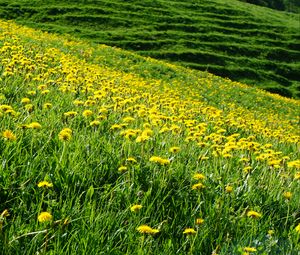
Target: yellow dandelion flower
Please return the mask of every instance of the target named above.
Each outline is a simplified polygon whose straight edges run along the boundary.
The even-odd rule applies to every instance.
[[[47,88],[47,85],[46,85],[42,84],[44,85],[40,85],[37,87],[39,90],[43,90]]]
[[[90,110],[87,110],[83,111],[82,115],[87,118],[88,117],[93,115],[93,112]]]
[[[243,251],[244,250],[246,252],[255,252],[258,250],[256,248],[250,247],[244,247]]]
[[[34,110],[34,106],[31,104],[27,104],[26,103],[25,108],[28,112],[32,112]]]
[[[130,210],[133,212],[137,212],[144,206],[137,204],[132,206],[131,205]]]
[[[108,118],[104,115],[99,115],[95,118],[99,120],[104,120]]]
[[[84,105],[84,101],[78,100],[77,99],[73,101],[73,104],[77,106]]]
[[[158,163],[162,165],[166,165],[170,164],[170,160],[169,159],[165,159],[157,156],[153,156],[148,160],[151,162],[153,162]]]
[[[290,168],[299,168],[300,170],[300,160],[294,160],[296,161],[291,161],[287,163],[287,166]]]
[[[137,160],[136,159],[132,157],[128,157],[126,160],[126,161],[134,164],[135,163],[137,163]]]
[[[201,183],[196,183],[198,184],[194,184],[192,187],[192,190],[200,190],[206,188],[204,187],[206,186]]]
[[[262,217],[262,214],[259,213],[255,211],[251,210],[247,212],[247,216],[251,218],[258,218]]]
[[[3,110],[1,111],[6,112],[8,110],[13,110],[13,108],[9,105],[0,105],[0,110]]]
[[[199,225],[203,224],[204,223],[204,219],[200,218],[197,218],[196,220],[196,224]]]
[[[53,187],[53,184],[47,181],[42,181],[38,183],[37,186],[40,187],[44,187],[49,188]]]
[[[121,120],[123,120],[123,122],[129,123],[135,120],[135,118],[128,116],[129,117],[125,117]]]
[[[118,124],[115,124],[111,126],[110,129],[114,131],[115,130],[122,129],[122,126]]]
[[[118,169],[118,171],[122,173],[127,171],[127,167],[125,166],[120,166]]]
[[[228,184],[225,188],[225,191],[228,193],[232,193],[233,189],[233,187],[229,185]]]
[[[193,176],[193,179],[198,180],[204,180],[206,178],[203,174],[199,173],[195,173]]]
[[[26,127],[30,129],[40,129],[42,126],[37,122],[33,122],[31,123],[26,126]]]
[[[10,215],[8,210],[6,209],[1,213],[0,218],[3,218],[1,219],[8,217]]]
[[[148,234],[153,235],[158,233],[159,231],[158,229],[154,229],[147,225],[142,225],[138,227],[137,230],[139,232],[143,234]]]
[[[52,108],[52,104],[50,103],[44,103],[43,105],[43,109],[51,109]]]
[[[152,128],[150,127],[152,126],[148,123],[144,123],[143,126],[143,128],[148,129]]]
[[[26,104],[30,103],[31,100],[28,98],[22,98],[21,101],[21,103]]]
[[[180,147],[171,147],[169,150],[169,152],[174,153],[176,153],[180,151]]]
[[[271,236],[275,233],[275,231],[271,229],[272,230],[268,230],[268,235]]]
[[[38,216],[38,221],[42,223],[45,222],[51,221],[53,218],[53,216],[48,212],[41,212]]]
[[[295,230],[299,235],[300,233],[300,223],[296,226]]]
[[[299,180],[300,178],[300,172],[296,172],[298,173],[295,173],[294,178],[295,180]]]
[[[246,166],[248,167],[244,167],[243,170],[245,173],[250,173],[250,172],[252,168],[251,166]]]
[[[51,91],[47,89],[45,90],[44,90],[40,93],[43,95],[47,94]]]
[[[287,191],[283,193],[284,198],[287,198],[285,199],[290,200],[292,196],[292,193],[288,191]]]
[[[69,128],[63,128],[65,129],[61,130],[58,136],[59,136],[59,140],[64,141],[69,141],[71,138],[72,134],[72,130]]]
[[[9,130],[5,130],[2,134],[3,137],[7,140],[11,141],[15,141],[16,139],[16,134],[15,136],[13,132]]]
[[[78,113],[75,111],[67,111],[69,112],[65,112],[64,115],[66,117],[75,117]]]
[[[93,120],[95,121],[90,122],[90,126],[91,126],[95,127],[100,125],[101,122],[97,120]]]
[[[150,139],[150,136],[142,134],[143,135],[139,135],[136,139],[137,144],[138,143],[146,141]]]
[[[29,95],[33,95],[31,96],[36,95],[36,91],[28,91],[27,94]]]
[[[188,235],[194,235],[198,232],[194,229],[192,228],[186,228],[183,232],[183,234]]]

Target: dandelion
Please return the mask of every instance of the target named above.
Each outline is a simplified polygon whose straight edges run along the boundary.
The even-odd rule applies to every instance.
[[[3,218],[1,219],[8,217],[10,215],[8,210],[6,209],[1,213],[0,218]]]
[[[13,108],[9,105],[0,105],[0,111],[1,109],[4,113],[5,112],[9,110],[13,110]]]
[[[284,198],[287,198],[285,199],[290,200],[292,196],[292,193],[288,191],[287,191],[283,193]]]
[[[31,96],[36,95],[36,91],[28,91],[27,94],[29,95],[33,95]]]
[[[99,115],[95,118],[99,120],[104,120],[108,118],[104,115]]]
[[[120,166],[118,169],[119,172],[122,173],[126,172],[127,171],[127,167],[125,166]]]
[[[9,130],[5,130],[2,134],[3,137],[7,140],[11,141],[15,141],[16,139],[16,134],[15,136],[13,132]]]
[[[198,232],[194,229],[192,228],[187,228],[183,231],[183,235],[184,234],[188,236],[190,235],[194,235]]]
[[[255,219],[262,217],[262,214],[259,213],[255,211],[251,210],[247,212],[247,216],[251,218],[257,218]]]
[[[138,227],[137,230],[139,232],[143,234],[148,234],[153,235],[158,233],[159,231],[158,229],[154,229],[147,225],[142,225]]]
[[[243,170],[246,174],[250,173],[250,172],[252,168],[251,166],[246,166],[248,167],[244,167]]]
[[[132,206],[131,205],[130,210],[133,212],[137,212],[144,206],[137,204]]]
[[[176,153],[180,151],[180,147],[171,147],[169,150],[169,152],[174,153]]]
[[[99,126],[101,122],[97,120],[93,120],[95,121],[90,122],[90,126],[94,127]]]
[[[135,120],[133,117],[127,116],[129,117],[124,117],[123,120],[123,122],[129,123]]]
[[[21,103],[26,104],[30,103],[31,100],[28,98],[22,98],[21,101]]]
[[[80,100],[77,100],[77,99],[73,101],[73,104],[77,106],[84,105],[84,102]]]
[[[137,160],[136,159],[132,157],[128,157],[126,160],[127,162],[135,164],[133,163],[137,163]]]
[[[52,104],[50,103],[44,103],[43,105],[43,109],[51,109],[52,108]]]
[[[72,130],[69,128],[63,128],[65,129],[61,130],[58,136],[59,138],[59,140],[64,141],[69,141],[71,138],[72,134]]]
[[[122,127],[122,126],[118,124],[115,124],[111,126],[110,129],[114,131],[115,130],[121,129]]]
[[[258,250],[256,248],[250,247],[244,247],[243,251],[244,250],[246,252],[255,252]]]
[[[88,117],[93,115],[93,112],[90,110],[87,110],[83,111],[82,115],[87,118]]]
[[[45,222],[51,221],[53,218],[53,216],[48,212],[41,212],[38,216],[38,221],[42,223]]]
[[[195,173],[193,176],[193,179],[198,180],[204,180],[206,178],[203,174],[199,173]]]
[[[149,160],[150,162],[154,162],[158,163],[162,165],[166,165],[170,164],[170,160],[169,159],[165,159],[157,156],[152,156]]]
[[[202,225],[204,223],[204,219],[200,218],[197,218],[196,221],[197,226],[198,225]]]
[[[276,232],[272,229],[270,230],[268,230],[268,235],[271,236]]]
[[[37,122],[33,122],[31,123],[26,126],[26,127],[30,129],[40,129],[42,126]]]
[[[296,226],[295,230],[299,235],[300,233],[300,223]]]
[[[139,135],[136,139],[137,144],[138,143],[146,141],[150,139],[150,136],[142,134],[143,135]]]
[[[51,91],[47,89],[45,90],[44,90],[40,93],[43,95],[47,94]]]
[[[232,193],[233,189],[233,187],[229,185],[228,184],[225,188],[226,193]]]
[[[291,161],[287,163],[288,168],[299,168],[300,170],[300,160],[294,160],[296,161]]]
[[[198,184],[194,184],[192,187],[192,190],[200,190],[206,188],[204,187],[206,186],[201,183],[196,183]]]
[[[53,187],[53,184],[47,181],[42,181],[37,184],[38,187],[49,188]]]
[[[31,104],[27,104],[26,103],[25,108],[28,112],[32,112],[34,108],[35,107]]]
[[[299,180],[300,178],[300,172],[296,172],[298,173],[295,173],[294,178],[295,180]]]
[[[46,85],[42,84],[44,85],[40,85],[37,87],[39,90],[43,90],[47,88],[47,85]]]
[[[78,113],[75,111],[67,111],[69,112],[65,112],[64,115],[66,117],[75,117]]]

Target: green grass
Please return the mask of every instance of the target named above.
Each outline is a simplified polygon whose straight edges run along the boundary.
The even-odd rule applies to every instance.
[[[44,30],[63,34],[67,33],[81,37],[93,42],[115,46],[140,53],[144,55],[163,59],[192,68],[210,72],[255,86],[289,97],[300,98],[299,71],[300,61],[299,46],[299,14],[294,14],[273,10],[236,1],[213,0],[197,1],[167,1],[163,0],[153,1],[108,1],[104,0],[92,1],[20,1],[16,0],[12,1],[0,0],[0,17],[8,19],[14,19],[19,23]]]
[[[297,254],[300,248],[299,191],[300,172],[299,151],[300,138],[299,129],[300,101],[286,98],[216,76],[149,58],[115,48],[85,42],[68,36],[64,37],[40,32],[0,20],[0,202],[0,254],[200,254],[243,254],[245,247],[252,247],[258,250],[255,254]],[[137,227],[146,224],[159,231],[156,235],[138,233]],[[37,221],[41,212],[49,212],[53,218],[42,222]],[[166,160],[164,164],[150,160],[155,155]],[[53,187],[38,187],[38,183],[47,180]],[[248,214],[252,209],[262,216],[252,219]],[[189,227],[197,232],[193,235],[187,236],[183,233]],[[143,205],[139,211],[133,212],[130,207],[136,204]],[[206,187],[198,190],[192,189],[196,183],[201,183]],[[60,136],[63,128],[70,128],[72,132],[64,131],[65,141]],[[195,173],[204,175],[205,179],[195,180]],[[33,128],[30,124],[38,121],[41,127]],[[176,153],[169,150],[175,146],[181,149]],[[201,217],[205,221],[197,226],[196,222]],[[136,162],[129,162],[128,157],[134,157]],[[77,115],[67,116],[71,111],[75,111]],[[285,192],[291,192],[290,198]]]

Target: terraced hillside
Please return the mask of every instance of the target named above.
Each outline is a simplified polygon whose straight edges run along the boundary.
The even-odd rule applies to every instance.
[[[136,51],[140,54],[170,61],[195,69],[203,70],[249,84],[253,84],[261,88],[289,97],[300,98],[300,42],[299,15],[286,13],[235,1],[216,0],[186,1],[172,0],[141,1],[133,0],[128,1],[114,0],[74,1],[56,1],[0,0],[0,17],[8,19],[15,19],[20,23],[54,32],[74,34],[92,41]]]

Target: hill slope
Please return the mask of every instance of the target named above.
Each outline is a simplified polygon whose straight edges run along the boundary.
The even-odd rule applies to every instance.
[[[299,121],[300,103],[203,72],[191,70],[102,45],[92,45],[82,41],[40,32],[8,22],[0,21],[0,202],[0,245],[2,254],[104,254],[213,254],[236,254],[257,250],[256,254],[296,254],[299,250],[300,146]]]
[[[266,7],[271,8],[282,11],[287,11],[297,13],[299,13],[300,9],[300,2],[296,0],[240,0],[240,1],[258,5]]]
[[[300,65],[299,40],[300,36],[299,27],[299,15],[284,13],[235,1],[214,0],[194,1],[167,1],[163,0],[151,1],[141,1],[133,0],[124,2],[119,0],[75,1],[17,1],[0,0],[0,18],[15,19],[20,23],[50,31],[74,34],[92,41],[136,51],[142,55],[165,59],[177,63],[196,69],[204,70],[239,81],[257,86],[288,97],[300,97]]]

